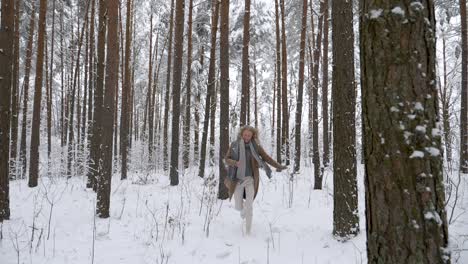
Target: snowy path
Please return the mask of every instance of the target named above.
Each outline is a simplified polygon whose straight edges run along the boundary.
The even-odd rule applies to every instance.
[[[94,263],[104,264],[114,263],[245,263],[365,263],[366,259],[362,179],[360,179],[360,203],[361,235],[344,243],[336,241],[331,234],[333,205],[331,176],[325,175],[323,191],[311,190],[312,179],[310,171],[304,171],[295,182],[292,208],[288,208],[289,182],[285,174],[274,173],[275,180],[270,182],[262,172],[260,190],[254,205],[253,233],[249,238],[242,235],[239,213],[234,210],[232,202],[216,200],[216,193],[203,186],[203,180],[188,171],[178,187],[169,187],[167,177],[163,175],[154,176],[154,182],[146,185],[135,184],[139,175],[131,175],[131,180],[121,182],[116,175],[113,182],[110,219],[96,219],[96,238],[94,244]],[[77,263],[92,263],[93,247],[93,218],[95,194],[84,188],[85,178],[73,178],[67,182],[59,178],[54,185],[47,178],[36,189],[29,189],[24,181],[11,182],[12,219],[3,225],[3,238],[0,242],[0,264],[17,263],[17,247],[19,251],[20,263],[47,263],[54,264]],[[47,232],[51,203],[55,200],[48,239]],[[36,229],[31,249],[31,234],[33,219]],[[209,221],[209,235],[206,227]],[[32,217],[35,209],[36,217]]]

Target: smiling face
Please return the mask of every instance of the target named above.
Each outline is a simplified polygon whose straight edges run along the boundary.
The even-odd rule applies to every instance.
[[[253,132],[247,129],[245,129],[242,134],[242,137],[245,143],[249,143],[253,136]]]

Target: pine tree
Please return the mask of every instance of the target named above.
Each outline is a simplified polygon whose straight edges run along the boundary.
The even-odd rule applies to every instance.
[[[175,28],[174,35],[174,55],[173,78],[173,88],[172,95],[173,105],[172,114],[173,112],[172,121],[171,164],[170,169],[170,179],[171,185],[178,185],[179,181],[179,169],[178,165],[179,161],[179,132],[180,110],[180,102],[181,94],[180,96],[182,73],[183,40],[184,26],[184,10],[185,0],[176,0]]]
[[[439,107],[436,86],[436,55],[434,2],[430,0],[420,1],[418,5],[410,5],[408,0],[396,0],[374,1],[366,0],[361,2],[361,13],[366,14],[374,12],[372,16],[361,16],[360,28],[361,58],[362,107],[364,116],[365,148],[365,165],[367,253],[369,263],[450,263],[450,257],[447,249],[448,239],[448,226],[446,218],[442,163],[441,138],[439,127]]]
[[[31,132],[30,157],[30,166],[28,187],[35,187],[38,185],[39,167],[39,156],[40,134],[40,125],[41,107],[42,93],[43,79],[45,34],[47,6],[47,0],[40,0],[39,20],[38,25],[38,30],[36,71],[35,82],[35,91],[33,109],[33,116]]]
[[[118,27],[118,19],[119,1],[106,0],[108,28],[107,33],[107,50],[105,83],[104,106],[102,114],[103,129],[101,138],[102,152],[102,170],[99,174],[97,190],[97,200],[96,213],[101,218],[108,218],[109,215],[112,173],[113,149],[113,134],[114,122],[113,120],[115,107],[115,88],[118,84],[119,50]],[[100,5],[104,4],[104,0],[100,0]]]
[[[14,0],[3,0],[1,4],[1,10],[0,41],[0,65],[0,120],[3,120],[0,123],[0,222],[10,219],[9,192],[9,174],[10,136],[10,122],[11,92],[13,80],[13,71],[14,59],[13,57],[14,37],[15,9]]]
[[[332,89],[333,111],[333,173],[334,195],[334,209],[333,213],[334,227],[333,231],[334,235],[341,239],[345,240],[355,235],[359,232],[359,227],[357,181],[355,138],[355,110],[356,100],[354,66],[353,3],[352,1],[332,1],[332,28],[333,56],[334,60],[333,65],[333,85]]]

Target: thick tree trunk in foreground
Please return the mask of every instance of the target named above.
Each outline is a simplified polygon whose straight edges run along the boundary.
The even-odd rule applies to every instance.
[[[441,141],[441,132],[438,127],[438,98],[436,88],[435,60],[436,60],[434,3],[430,0],[420,1],[418,5],[410,5],[410,1],[402,0],[371,1],[366,0],[361,3],[362,13],[377,12],[372,16],[362,16],[360,30],[361,34],[361,54],[363,105],[365,136],[365,166],[367,245],[368,263],[450,263],[450,254],[447,248],[448,237],[443,180]],[[384,8],[393,7],[394,12]]]
[[[103,135],[101,139],[102,149],[102,170],[98,177],[97,200],[96,213],[101,218],[108,218],[109,216],[111,185],[112,173],[112,165],[113,157],[112,153],[113,149],[113,130],[114,124],[113,119],[114,115],[115,95],[115,89],[118,84],[119,50],[118,27],[118,1],[107,0],[108,29],[107,32],[107,52],[106,67],[105,84],[104,107],[102,115],[103,129]]]
[[[0,123],[0,222],[10,219],[9,196],[9,177],[10,133],[10,120],[11,94],[13,62],[14,30],[14,24],[15,6],[13,0],[3,0],[1,7],[2,12],[0,30],[0,48],[3,52],[0,52],[0,120],[3,120]]]

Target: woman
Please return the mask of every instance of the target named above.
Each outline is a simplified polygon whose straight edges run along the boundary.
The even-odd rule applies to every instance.
[[[259,167],[263,168],[270,179],[271,177],[271,170],[267,163],[276,168],[278,172],[286,168],[275,161],[268,155],[260,145],[257,137],[259,132],[252,126],[245,126],[241,128],[238,139],[231,144],[225,157],[225,161],[229,167],[228,176],[225,181],[225,185],[228,187],[230,199],[234,196],[236,210],[240,211],[241,217],[246,219],[246,233],[250,235],[252,222],[253,210],[252,205],[258,191],[259,183]]]

